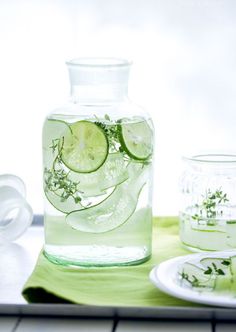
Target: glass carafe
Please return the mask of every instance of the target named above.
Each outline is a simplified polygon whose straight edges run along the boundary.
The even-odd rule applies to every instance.
[[[66,105],[54,110],[45,121],[43,131],[43,156],[45,207],[44,221],[45,229],[45,242],[44,253],[49,260],[55,263],[66,265],[99,266],[128,265],[141,263],[151,257],[152,222],[152,165],[154,134],[153,124],[150,118],[142,109],[131,102],[128,98],[128,80],[131,63],[127,60],[110,58],[79,58],[67,62],[71,86],[71,101]]]

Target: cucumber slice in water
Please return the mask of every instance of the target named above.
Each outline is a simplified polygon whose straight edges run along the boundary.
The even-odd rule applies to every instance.
[[[75,201],[75,199],[71,196],[65,199],[62,199],[62,194],[63,190],[60,189],[55,191],[50,191],[45,189],[44,191],[47,198],[54,208],[63,213],[67,214],[71,212],[76,210],[79,211],[85,209],[94,205],[101,204],[101,202],[105,200],[113,193],[114,189],[108,190],[107,192],[103,192],[103,194],[96,197],[88,198],[81,198],[81,201]]]
[[[86,174],[84,173],[77,173],[69,170],[61,163],[57,159],[53,164],[53,168],[44,171],[44,188],[45,194],[50,203],[58,210],[64,213],[69,213],[75,210],[79,210],[91,206],[95,205],[100,203],[108,197],[117,185],[125,181],[129,177],[127,167],[122,155],[119,152],[114,154],[110,154],[102,167],[95,172]],[[78,201],[77,203],[72,196],[74,190],[74,196],[79,196],[81,199],[81,207]],[[68,192],[71,194],[67,196]]]
[[[122,123],[118,125],[118,129],[120,142],[122,147],[131,158],[139,160],[146,160],[151,156],[153,147],[153,132],[146,120],[142,120],[142,121],[130,123]]]
[[[70,125],[71,133],[66,132],[64,139],[62,143],[61,156],[63,163],[71,170],[75,172],[84,173],[88,173],[93,172],[100,168],[106,160],[108,153],[108,141],[103,130],[98,126],[95,123],[83,120],[84,121],[78,121]]]
[[[217,251],[220,243],[223,250],[228,248],[226,241],[227,241],[227,233],[220,231],[212,229],[213,230],[205,230],[192,228],[192,216],[185,213],[181,213],[181,226],[180,230],[181,240],[183,244],[190,247],[207,251]],[[189,239],[190,243],[187,243]]]
[[[72,133],[69,125],[65,122],[61,120],[53,119],[47,119],[44,125],[43,132],[43,142],[44,176],[44,189],[45,195],[48,201],[58,210],[64,213],[70,212],[71,210],[83,208],[80,203],[75,203],[73,197],[69,197],[65,200],[62,200],[62,190],[60,190],[60,183],[58,182],[58,178],[54,177],[55,172],[61,169],[54,169],[54,166],[56,166],[55,161],[58,160],[59,150],[58,148],[60,140],[63,139],[64,135],[71,135]]]
[[[43,132],[44,130],[43,141],[43,149],[49,149],[50,147],[50,151],[52,151],[51,148],[53,140],[60,139],[64,134],[68,134],[67,135],[72,132],[69,125],[65,122],[61,120],[53,119],[48,118],[44,125]]]
[[[71,180],[78,183],[78,187],[83,196],[86,197],[96,196],[104,194],[107,189],[114,187],[118,185],[128,179],[128,173],[125,161],[121,153],[113,153],[109,154],[104,164],[96,171],[88,174],[84,173],[78,173],[71,171],[69,172],[68,177]]]
[[[51,169],[52,167],[53,162],[58,154],[58,150],[57,145],[64,135],[71,135],[72,133],[69,125],[65,122],[61,120],[52,119],[48,119],[44,124],[43,131],[43,143],[42,141],[43,149],[43,153],[44,151],[43,157],[44,167]]]
[[[104,170],[93,176],[93,173],[85,174],[77,173],[69,170],[61,161],[61,151],[63,146],[60,142],[64,142],[65,137],[69,137],[73,135],[70,125],[60,120],[50,119],[45,122],[43,139],[44,159],[44,191],[48,201],[58,210],[64,213],[68,213],[75,210],[83,209],[92,203],[94,205],[100,203],[109,196],[111,190],[106,191],[106,186],[109,187],[109,180],[112,187],[127,179],[127,173],[125,162],[121,158],[121,154],[111,157]],[[104,182],[104,186],[100,188],[99,183],[101,184],[105,178],[104,173],[108,173],[108,168],[110,168],[109,178]],[[88,188],[87,194],[82,197],[83,191]],[[100,196],[92,199],[92,201],[86,198],[92,196]],[[73,198],[79,196],[83,201],[76,200]],[[118,169],[116,175],[114,170],[115,166]],[[83,179],[78,178],[80,175]]]
[[[228,246],[232,248],[236,248],[236,222],[235,220],[231,220],[226,222],[227,241]]]
[[[67,215],[66,222],[73,228],[82,232],[95,233],[102,233],[110,231],[118,227],[127,221],[135,211],[138,201],[139,195],[143,187],[147,180],[147,176],[146,169],[140,166],[139,172],[131,171],[131,165],[128,170],[132,173],[132,178],[117,186],[113,193],[105,200],[99,204],[81,211],[75,211]],[[134,169],[137,170],[137,165],[134,165]]]

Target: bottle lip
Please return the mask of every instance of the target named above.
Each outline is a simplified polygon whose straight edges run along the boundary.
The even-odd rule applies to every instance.
[[[205,154],[198,154],[191,156],[184,156],[181,158],[185,161],[190,162],[196,164],[196,163],[201,164],[209,164],[213,165],[220,164],[235,164],[236,166],[236,153],[229,154],[221,153],[209,153]]]
[[[66,61],[66,65],[68,66],[84,68],[114,68],[127,67],[131,66],[133,62],[130,60],[122,58],[110,57],[82,57],[78,58],[75,58],[68,61]]]

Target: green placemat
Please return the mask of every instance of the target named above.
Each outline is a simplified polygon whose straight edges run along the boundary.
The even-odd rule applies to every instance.
[[[181,247],[178,235],[178,219],[174,217],[167,217],[163,218],[154,218],[153,227],[153,254],[151,259],[147,262],[140,265],[127,267],[87,268],[75,269],[57,265],[49,262],[44,256],[41,251],[35,269],[25,285],[22,293],[24,297],[28,302],[55,303],[74,303],[90,305],[115,306],[139,306],[143,307],[154,306],[196,306],[196,305],[170,296],[160,291],[152,285],[149,279],[149,273],[155,265],[165,260],[181,255],[189,254],[189,252]]]

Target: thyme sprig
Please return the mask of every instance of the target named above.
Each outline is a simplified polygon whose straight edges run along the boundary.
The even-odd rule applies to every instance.
[[[191,218],[198,221],[201,220],[204,216],[208,218],[216,218],[218,214],[223,215],[223,211],[222,209],[219,213],[217,209],[217,208],[220,204],[228,202],[229,200],[226,193],[223,193],[222,189],[217,189],[214,193],[209,189],[208,189],[202,202],[200,205],[198,204],[195,205],[196,208],[200,208],[199,214],[195,213]]]
[[[52,141],[52,145],[50,147],[52,150],[54,154],[55,152],[59,147],[59,145],[60,139],[56,138],[58,139],[53,139]]]
[[[60,198],[61,202],[65,202],[69,197],[73,198],[75,203],[78,203],[82,201],[81,194],[79,190],[79,183],[75,182],[68,178],[69,172],[67,172],[62,168],[61,153],[61,148],[59,147],[60,139],[53,139],[50,147],[54,153],[57,149],[58,153],[54,160],[52,169],[46,168],[44,170],[44,176],[45,190],[46,192],[50,191],[61,197]]]
[[[207,284],[204,285],[204,281],[199,279],[196,275],[192,274],[190,275],[183,270],[184,271],[179,272],[180,279],[183,281],[184,280],[188,282],[192,287],[207,287]],[[209,276],[209,278],[214,278],[218,276],[221,276],[226,275],[226,272],[222,269],[218,267],[217,266],[214,262],[211,262],[211,264],[207,266],[203,274]],[[219,263],[222,265],[226,267],[227,268],[231,264],[229,259],[224,259]]]
[[[198,278],[194,275],[192,275],[192,279],[190,279],[189,275],[183,271],[180,274],[181,279],[186,281],[191,284],[192,287],[200,287],[201,285],[201,284]]]
[[[222,269],[218,268],[217,267],[215,263],[213,261],[212,263],[212,268],[211,266],[207,266],[207,270],[203,273],[206,275],[225,275],[225,273]]]
[[[78,189],[78,187],[79,183],[74,182],[68,178],[68,173],[67,173],[62,169],[57,170],[45,168],[44,173],[45,191],[51,191],[60,196],[62,202],[66,201],[70,196],[74,199],[75,203],[79,203],[81,200],[80,193]]]
[[[101,128],[104,132],[106,136],[108,139],[109,147],[114,151],[123,153],[124,151],[121,145],[120,146],[119,133],[118,126],[118,122],[113,123],[115,124],[110,124],[108,125],[100,121],[100,119],[95,115],[94,115],[96,119],[95,124]],[[111,123],[112,123],[110,118],[108,114],[105,114],[104,118]]]

